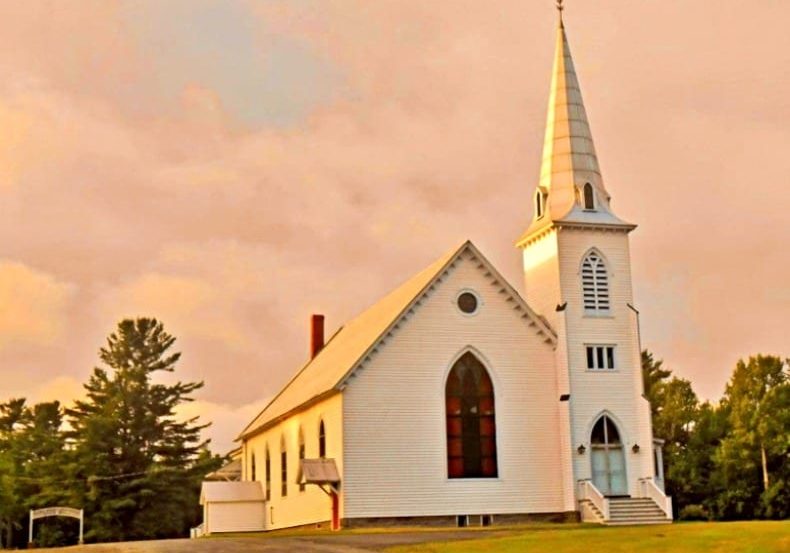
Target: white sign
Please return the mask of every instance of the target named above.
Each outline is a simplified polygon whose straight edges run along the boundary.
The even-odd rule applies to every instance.
[[[67,507],[50,507],[30,511],[29,532],[29,544],[33,544],[33,532],[34,520],[47,517],[58,516],[72,517],[73,518],[79,519],[79,543],[83,544],[84,512],[82,509],[78,509]]]
[[[36,519],[54,516],[65,516],[80,519],[82,516],[82,510],[68,507],[51,507],[31,511],[31,519],[34,520]]]

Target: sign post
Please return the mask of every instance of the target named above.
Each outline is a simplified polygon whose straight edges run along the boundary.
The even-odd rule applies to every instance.
[[[29,534],[29,539],[28,543],[29,547],[33,545],[33,530],[34,520],[54,516],[62,516],[79,519],[80,523],[79,528],[79,544],[83,544],[84,516],[84,510],[67,507],[50,507],[30,511]]]

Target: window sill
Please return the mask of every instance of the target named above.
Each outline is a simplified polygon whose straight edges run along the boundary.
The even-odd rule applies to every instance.
[[[621,369],[591,369],[587,368],[585,371],[586,373],[603,374],[619,373]]]
[[[503,481],[501,477],[497,476],[498,477],[475,477],[463,478],[465,477],[458,478],[454,478],[446,477],[445,480],[447,482],[458,482],[462,483],[471,482],[498,482]]]
[[[610,312],[602,313],[598,313],[589,311],[585,311],[583,316],[584,318],[599,319],[612,319],[616,317]]]

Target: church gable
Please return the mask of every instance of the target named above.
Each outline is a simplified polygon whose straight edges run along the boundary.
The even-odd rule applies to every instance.
[[[561,476],[558,468],[559,432],[553,333],[530,310],[472,245],[453,260],[347,379],[343,399],[345,513],[349,518],[375,512],[382,516],[413,516],[417,504],[420,516],[445,514],[461,507],[469,512],[522,512],[526,506],[537,511],[561,510]],[[467,423],[450,419],[448,401],[463,400],[464,385],[456,386],[454,373],[473,373],[475,381],[487,383],[480,390],[481,404],[474,409],[481,413],[480,426],[488,429],[477,438],[481,453],[477,463],[464,459],[451,442],[464,437],[447,430],[456,422],[462,426]],[[541,442],[542,447],[530,452],[523,445]],[[386,505],[381,505],[381,496],[387,496]],[[546,480],[535,483],[537,474]]]
[[[446,264],[412,300],[374,343],[360,360],[343,378],[338,385],[342,389],[354,376],[357,370],[362,370],[390,341],[395,340],[404,327],[438,296],[447,307],[442,316],[447,319],[436,323],[449,325],[464,320],[477,322],[475,326],[491,329],[490,313],[493,307],[500,315],[508,318],[508,324],[523,325],[536,340],[552,348],[556,342],[556,334],[544,319],[535,313],[505,279],[471,242],[466,242]]]
[[[364,367],[399,332],[401,328],[428,300],[461,263],[469,263],[486,283],[483,287],[508,306],[515,318],[520,319],[538,339],[553,345],[556,340],[556,334],[545,321],[533,311],[471,242],[467,241],[447,253],[337,331],[317,356],[308,362],[242,432],[240,438],[245,438],[255,434],[285,418],[294,411],[342,390],[357,371]]]

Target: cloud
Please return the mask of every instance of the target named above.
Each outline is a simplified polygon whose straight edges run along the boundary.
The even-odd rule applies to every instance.
[[[210,448],[214,453],[225,454],[239,445],[234,440],[245,426],[257,415],[269,399],[242,405],[235,404],[219,403],[201,400],[182,404],[177,409],[178,416],[183,419],[187,419],[198,416],[197,424],[203,424],[210,421],[212,425],[203,431],[203,438],[211,440]]]
[[[74,290],[74,285],[60,281],[48,274],[29,267],[22,263],[6,260],[0,260],[0,350],[8,347],[21,345],[50,346],[58,342],[63,337],[66,324],[66,312]]]
[[[215,340],[222,346],[232,349],[249,349],[252,345],[252,337],[249,331],[242,326],[233,311],[234,307],[223,293],[222,289],[205,280],[199,278],[153,273],[146,273],[125,284],[111,290],[100,300],[102,308],[110,314],[107,320],[119,320],[126,317],[154,316],[168,322],[169,326],[186,335],[204,339]]]

